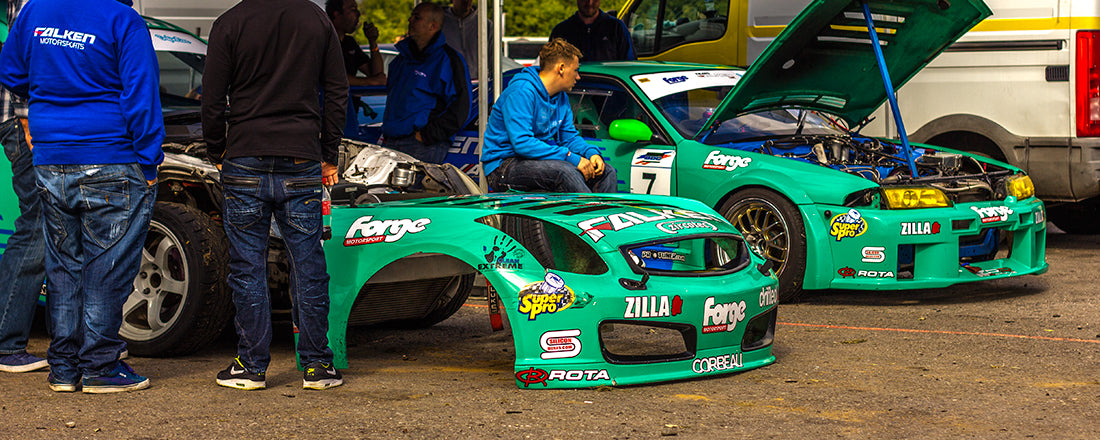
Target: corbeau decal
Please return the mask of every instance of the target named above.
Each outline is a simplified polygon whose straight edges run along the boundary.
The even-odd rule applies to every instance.
[[[686,210],[661,210],[639,209],[638,211],[607,215],[594,218],[579,222],[577,226],[581,229],[581,234],[586,235],[596,243],[605,236],[604,231],[617,231],[634,226],[651,222],[674,219],[692,219],[721,221],[717,216]],[[717,230],[712,224],[708,226]]]
[[[669,298],[668,296],[626,297],[626,309],[623,316],[625,318],[647,318],[676,316],[681,314],[683,301],[679,295]]]
[[[733,353],[731,354],[695,359],[692,363],[692,372],[699,374],[731,370],[743,367],[743,357],[742,353]]]
[[[702,333],[712,333],[733,331],[739,322],[745,319],[745,311],[747,306],[745,301],[726,303],[715,303],[715,297],[708,297],[704,305],[704,320],[702,329]]]
[[[519,300],[518,311],[528,315],[528,320],[535,320],[540,314],[551,314],[568,308],[573,304],[575,296],[572,290],[567,286],[561,277],[553,273],[547,273],[543,281],[529,284],[522,289],[518,296]]]
[[[543,333],[540,339],[540,344],[544,352],[540,355],[543,360],[553,359],[571,358],[578,355],[581,350],[581,343],[578,337],[581,333],[579,329],[570,330],[550,331]]]
[[[492,246],[483,246],[484,257],[486,262],[485,264],[478,264],[478,271],[490,270],[511,269],[523,269],[523,265],[519,261],[525,254],[524,250],[516,246],[514,240],[509,237],[495,237]]]
[[[859,211],[855,209],[851,209],[847,213],[835,215],[831,220],[829,234],[834,237],[839,241],[844,238],[860,236],[865,233],[868,227],[866,222],[862,217]]]
[[[762,288],[759,296],[759,307],[767,307],[776,304],[778,301],[778,294],[777,289],[773,286],[767,286]]]
[[[515,376],[517,381],[523,384],[525,389],[529,387],[533,384],[541,384],[546,387],[546,381],[568,381],[572,382],[585,381],[611,380],[607,370],[552,370],[548,371],[531,367],[531,368],[517,372]]]
[[[431,221],[428,217],[415,220],[408,219],[386,220],[372,220],[374,216],[362,216],[353,222],[345,237],[344,246],[352,246],[384,242],[395,242],[399,240],[406,234],[422,232]]]
[[[925,235],[939,234],[941,227],[939,222],[903,222],[901,225],[901,231],[900,235],[904,236]]]
[[[994,222],[1007,221],[1009,215],[1013,214],[1013,210],[1006,206],[993,206],[980,208],[972,206],[971,209],[975,211],[981,218],[981,224]]]
[[[739,168],[748,167],[753,159],[737,156],[723,155],[720,150],[716,150],[709,153],[703,164],[702,169],[708,169],[733,171]]]
[[[694,229],[706,229],[717,230],[717,227],[705,221],[677,220],[664,222],[655,225],[661,231],[671,234],[676,234],[679,230]]]
[[[884,261],[886,257],[885,252],[885,247],[868,246],[862,249],[862,262],[871,263],[880,263]]]

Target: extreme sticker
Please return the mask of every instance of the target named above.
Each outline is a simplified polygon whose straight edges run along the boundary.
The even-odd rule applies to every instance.
[[[844,238],[860,236],[866,232],[868,227],[866,222],[862,217],[859,211],[855,209],[851,209],[847,213],[835,215],[831,220],[829,234],[834,237],[839,241]]]
[[[478,271],[507,269],[522,270],[523,266],[520,261],[526,254],[524,250],[517,247],[513,239],[509,237],[504,236],[500,237],[495,237],[492,245],[482,246],[486,263],[478,265]]]
[[[353,246],[385,242],[390,243],[398,241],[407,234],[422,232],[431,221],[428,217],[415,220],[407,219],[385,220],[373,220],[373,216],[362,216],[353,222],[345,237],[344,246]]]
[[[547,273],[543,281],[529,284],[520,291],[518,311],[527,315],[530,322],[542,314],[552,314],[570,307],[575,299],[574,292],[567,286],[561,277],[553,273]]]

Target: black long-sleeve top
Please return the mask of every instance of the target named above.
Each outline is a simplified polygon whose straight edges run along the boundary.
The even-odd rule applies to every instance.
[[[210,160],[220,164],[224,158],[250,156],[285,156],[336,163],[339,144],[346,118],[348,89],[340,43],[328,18],[320,8],[308,0],[243,0],[216,20],[212,26],[203,79],[202,108],[202,127]]]

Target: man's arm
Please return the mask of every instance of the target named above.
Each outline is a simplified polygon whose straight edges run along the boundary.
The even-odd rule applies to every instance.
[[[120,105],[127,124],[127,128],[133,140],[133,146],[147,181],[154,181],[157,176],[157,167],[163,160],[162,143],[165,137],[165,132],[159,96],[159,70],[154,49],[145,24],[136,13],[132,13],[132,19],[128,20],[121,36],[119,52],[119,73],[122,86]]]
[[[322,160],[329,164],[336,164],[338,160],[338,150],[346,120],[349,90],[341,50],[341,46],[334,29],[330,28],[328,45],[326,45],[320,81],[323,95],[323,102],[321,128],[321,152]]]
[[[624,22],[615,18],[618,25],[619,33],[619,37],[617,40],[619,59],[624,60],[635,60],[636,58],[630,32]]]
[[[443,49],[450,62],[449,69],[451,74],[450,81],[443,84],[444,92],[450,104],[440,103],[432,111],[425,125],[418,130],[418,139],[427,146],[443,142],[450,138],[465,125],[470,115],[471,99],[469,74],[465,63],[461,56],[449,46],[444,45]]]
[[[26,62],[27,57],[26,50],[27,39],[25,35],[25,29],[12,27],[6,43],[0,53],[0,84],[25,100],[29,98],[29,71]]]
[[[500,106],[504,122],[504,129],[517,156],[524,159],[535,160],[560,160],[567,161],[576,166],[581,163],[583,156],[573,153],[563,145],[552,145],[534,136],[535,113],[534,104],[539,99],[535,94],[535,90],[523,89],[510,94],[507,101],[498,101],[495,105]]]
[[[208,158],[213,164],[220,165],[225,155],[226,145],[227,117],[226,118],[228,86],[233,76],[229,37],[222,27],[226,24],[216,20],[211,29],[202,81],[203,93],[201,97],[201,114],[203,134]]]

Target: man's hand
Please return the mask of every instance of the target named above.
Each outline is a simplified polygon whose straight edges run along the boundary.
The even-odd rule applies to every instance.
[[[594,164],[589,159],[581,158],[580,162],[577,166],[577,168],[582,174],[586,180],[590,180],[596,176],[595,168]]]
[[[157,181],[157,179],[153,179],[151,180],[147,180],[147,184],[148,186],[152,186],[156,185]]]
[[[372,49],[377,46],[377,39],[379,35],[379,32],[376,26],[371,22],[363,22],[363,35],[367,38],[370,45]]]
[[[423,139],[419,131],[415,131],[414,134],[414,138],[419,142],[423,143]]]
[[[594,175],[599,176],[603,174],[606,168],[606,164],[600,155],[594,155],[589,158],[589,161],[594,165]]]
[[[18,117],[18,121],[22,127],[24,132],[25,140],[28,146],[28,151],[33,150],[32,138],[29,129],[29,123],[27,118]]]
[[[331,186],[337,184],[339,181],[338,170],[336,166],[326,162],[322,162],[322,183],[327,186]]]
[[[215,164],[215,166],[219,172],[222,170],[222,165],[220,162],[219,164]]]

